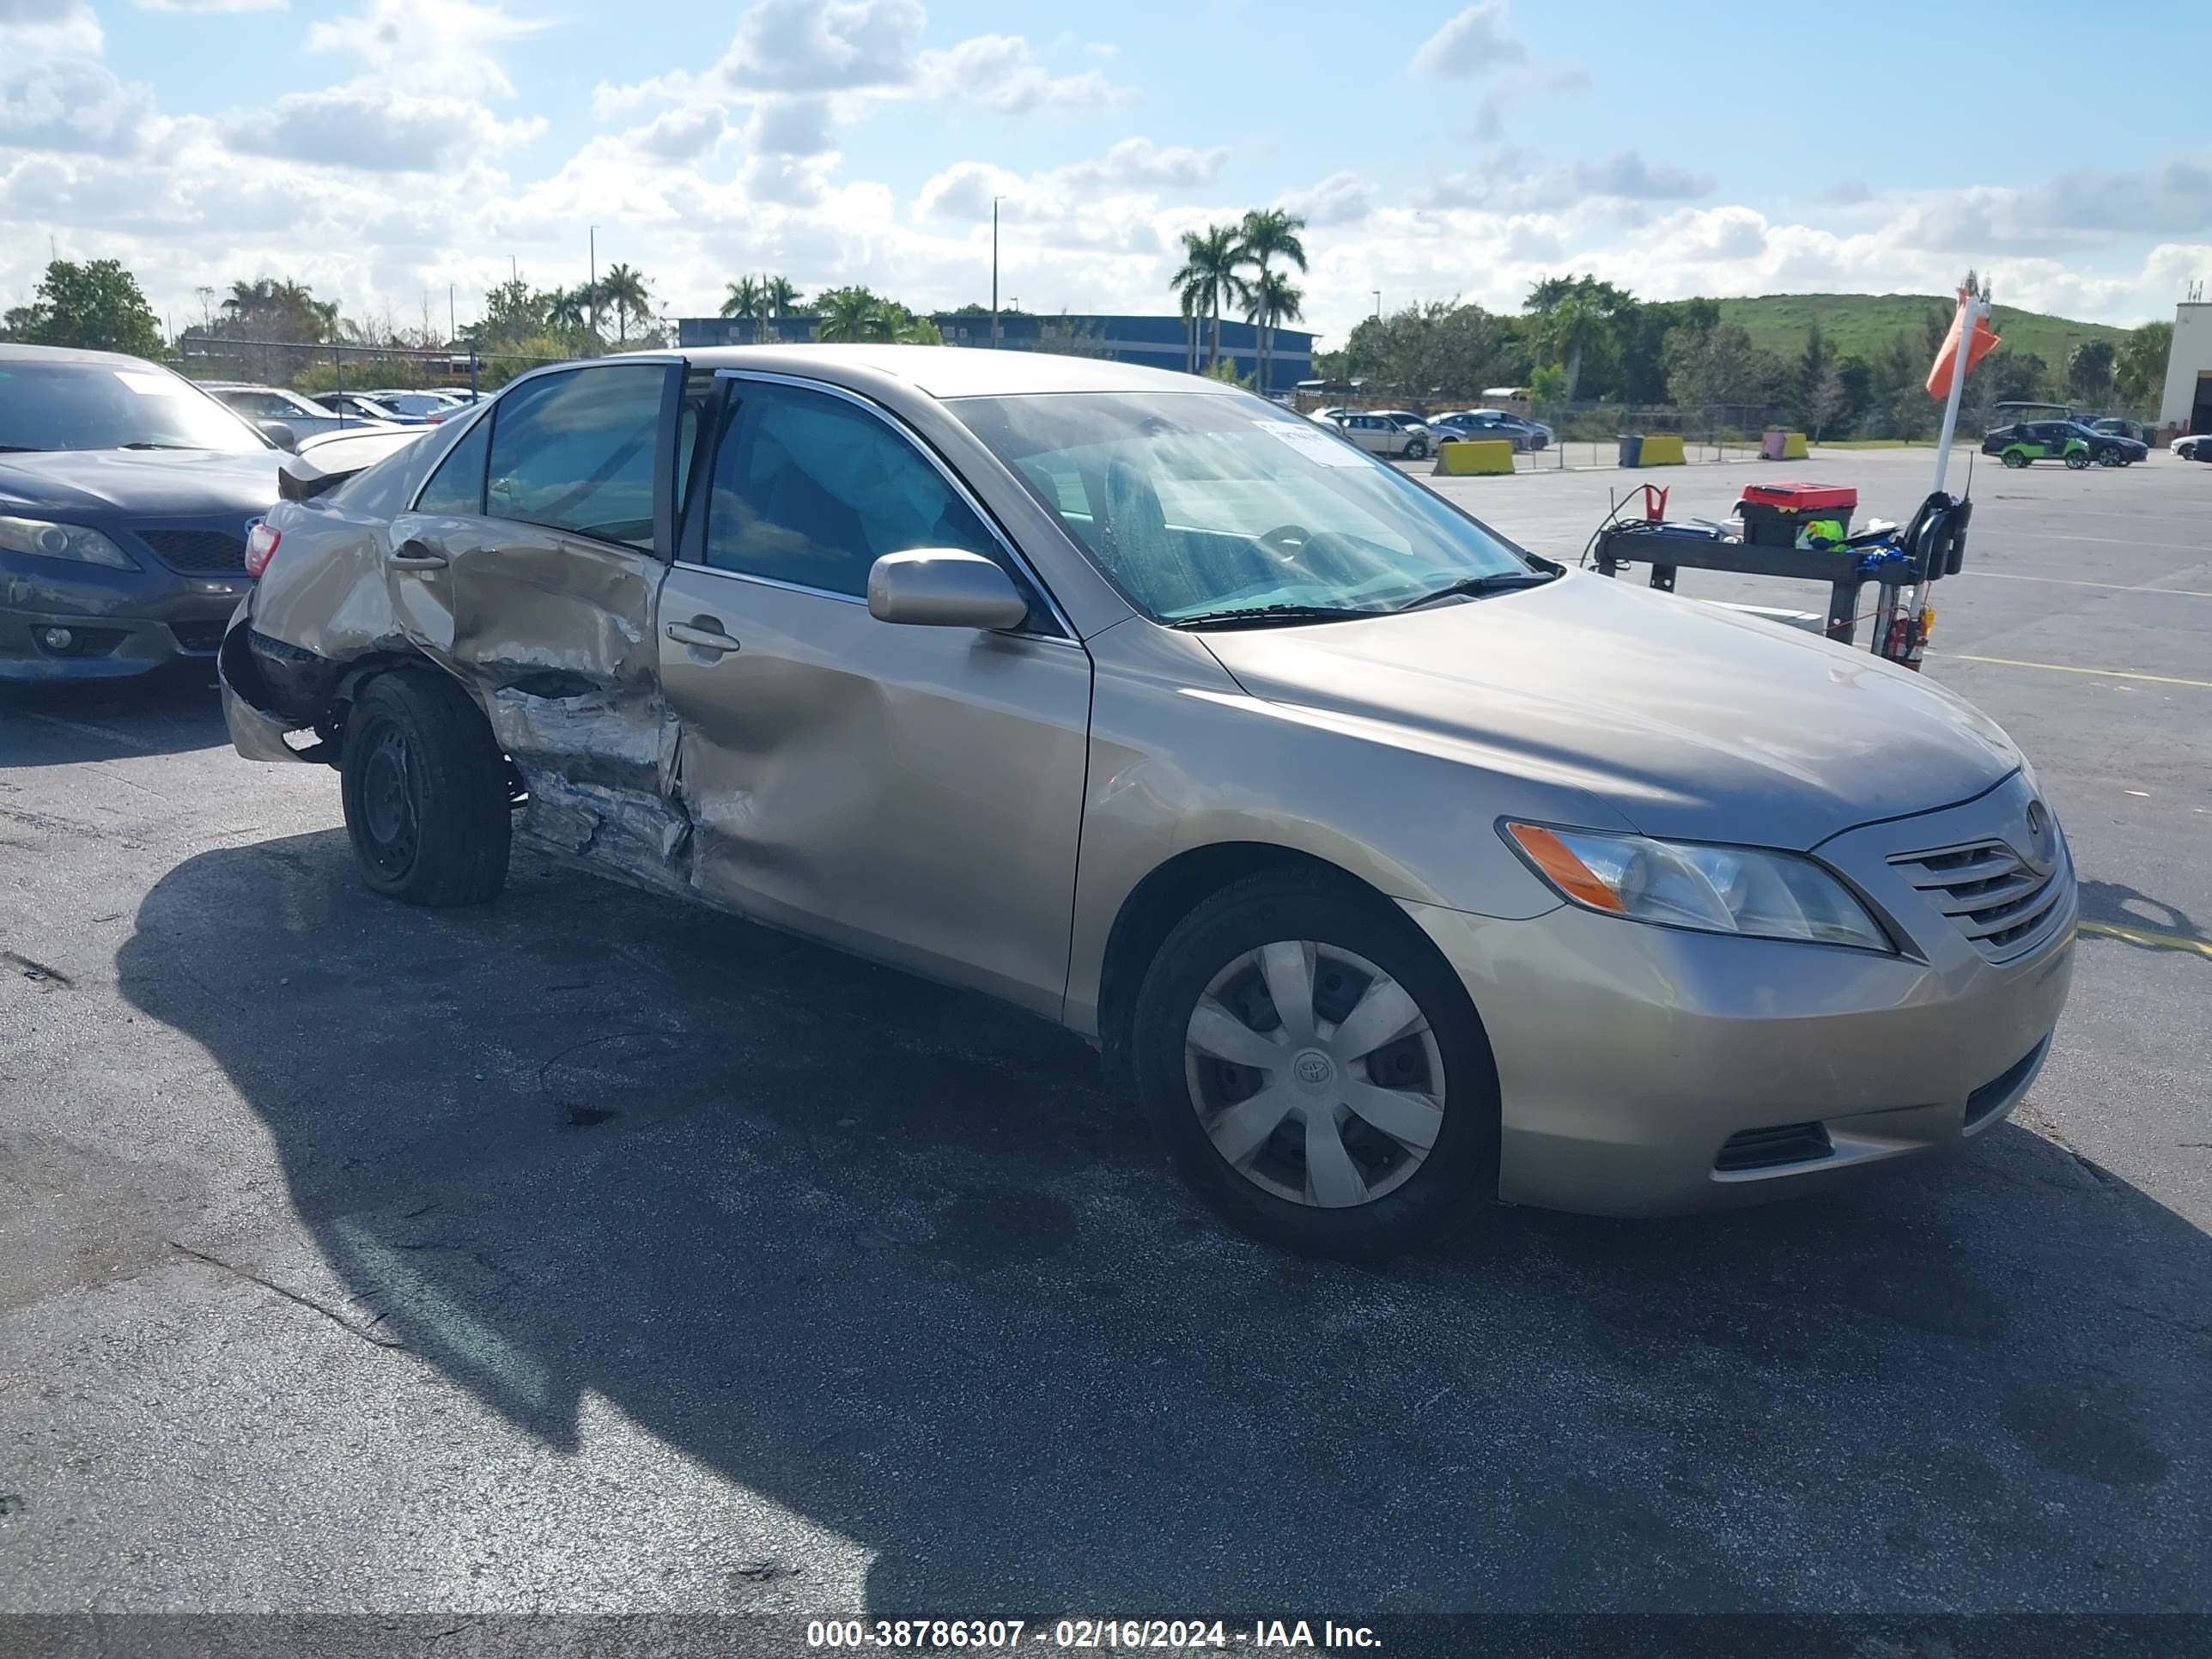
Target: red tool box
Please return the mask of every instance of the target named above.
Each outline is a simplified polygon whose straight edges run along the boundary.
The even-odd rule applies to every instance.
[[[1822,485],[1801,481],[1747,485],[1738,508],[1746,541],[1759,545],[1794,547],[1805,524],[1815,520],[1839,520],[1847,532],[1858,501],[1855,488]]]

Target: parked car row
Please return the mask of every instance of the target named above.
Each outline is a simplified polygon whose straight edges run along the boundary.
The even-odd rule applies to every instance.
[[[1310,418],[1340,431],[1363,451],[1386,456],[1419,460],[1433,453],[1441,443],[1455,441],[1504,439],[1518,452],[1541,450],[1553,441],[1553,430],[1545,424],[1497,408],[1474,409],[1428,416],[1407,409],[1360,410],[1329,406],[1314,411]]]
[[[295,440],[338,429],[365,425],[404,426],[435,425],[468,408],[476,395],[464,391],[391,388],[323,392],[309,397],[284,388],[241,382],[212,381],[200,383],[213,396],[269,431],[273,422],[285,428]],[[270,432],[281,446],[284,434]]]

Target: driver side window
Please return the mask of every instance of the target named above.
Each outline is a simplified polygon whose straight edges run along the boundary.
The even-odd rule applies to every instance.
[[[864,596],[872,562],[885,554],[926,547],[959,549],[1004,562],[994,538],[969,507],[906,440],[875,416],[826,393],[761,382],[741,386],[738,408],[723,437],[714,475],[703,559],[711,567],[852,597]]]

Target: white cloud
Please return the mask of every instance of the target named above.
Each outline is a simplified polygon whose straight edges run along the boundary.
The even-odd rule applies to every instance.
[[[1308,190],[1289,192],[1278,198],[1276,204],[1305,219],[1312,228],[1325,229],[1358,222],[1370,215],[1374,206],[1372,188],[1358,173],[1347,170],[1333,173]]]
[[[308,50],[349,54],[413,89],[514,95],[514,87],[498,62],[494,48],[541,30],[545,23],[516,17],[489,0],[366,0],[359,12],[313,23],[307,34]]]
[[[1094,70],[1067,76],[1054,76],[1035,56],[1026,40],[1018,36],[993,34],[973,37],[946,51],[921,52],[917,66],[921,88],[929,95],[957,97],[1006,114],[1020,114],[1040,109],[1097,109],[1127,101],[1131,94]]]
[[[1604,200],[1631,203],[1691,199],[1711,191],[1715,180],[1665,164],[1651,164],[1633,152],[1623,151],[1595,161],[1583,160],[1567,164],[1547,163],[1526,151],[1504,151],[1480,170],[1449,174],[1419,194],[1422,205],[1440,209],[1474,209],[1500,212],[1556,210]]]
[[[1001,216],[1040,228],[1056,226],[1072,233],[1075,240],[1088,245],[1099,240],[1102,219],[1116,218],[1120,222],[1113,235],[1124,239],[1133,234],[1126,214],[1104,215],[1095,210],[1102,202],[1124,203],[1139,197],[1149,208],[1158,191],[1186,190],[1211,185],[1227,159],[1227,148],[1160,147],[1140,137],[1118,141],[1105,155],[1025,176],[984,162],[961,162],[935,175],[924,184],[915,200],[916,217],[974,223],[989,219],[993,197],[1002,197]]]
[[[657,159],[668,162],[693,161],[716,148],[728,127],[726,112],[717,105],[667,110],[649,123],[624,135],[632,143]]]
[[[98,57],[105,44],[99,20],[85,0],[0,0],[0,42],[4,42],[7,58],[0,62],[0,70],[13,71],[32,64],[69,57]]]
[[[1874,193],[1863,180],[1848,179],[1840,181],[1820,192],[1819,199],[1823,204],[1833,206],[1854,206],[1867,203]]]
[[[1508,118],[1519,109],[1542,98],[1589,91],[1593,81],[1586,70],[1575,67],[1547,70],[1534,69],[1494,86],[1484,94],[1468,128],[1468,136],[1483,143],[1499,141]]]
[[[146,87],[123,82],[99,61],[84,58],[64,58],[0,70],[0,149],[89,152],[118,155],[134,153],[142,147],[155,115],[153,97]]]
[[[224,128],[228,144],[238,152],[373,172],[428,171],[461,158],[533,137],[545,126],[542,117],[501,124],[480,105],[449,95],[414,96],[369,82],[308,93],[284,94],[263,108],[246,111],[228,118]]]
[[[823,154],[833,149],[828,100],[821,96],[762,100],[755,106],[746,130],[746,143],[758,155],[807,156]]]
[[[1476,77],[1527,60],[1527,48],[1506,32],[1508,9],[1504,0],[1480,0],[1448,21],[1414,52],[1409,67],[1413,73],[1428,77],[1451,79]]]
[[[915,55],[927,14],[915,0],[761,0],[741,15],[731,46],[717,69],[726,83],[744,89],[785,92],[816,92],[902,87],[913,78]]]
[[[191,14],[236,13],[287,9],[290,0],[134,0],[139,9],[149,11]]]

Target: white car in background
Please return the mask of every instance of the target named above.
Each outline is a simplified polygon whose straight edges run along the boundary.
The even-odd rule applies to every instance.
[[[2212,433],[2182,436],[2173,441],[2170,449],[2175,456],[2187,459],[2212,462]]]
[[[296,441],[342,429],[351,431],[384,426],[390,423],[365,418],[357,412],[332,410],[288,389],[253,384],[214,381],[200,383],[204,390],[254,423],[279,422],[289,429]]]

